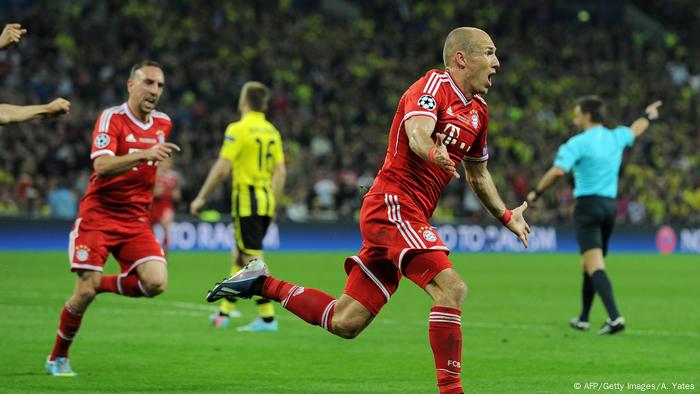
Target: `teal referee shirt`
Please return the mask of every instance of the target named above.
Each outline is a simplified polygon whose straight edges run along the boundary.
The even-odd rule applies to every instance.
[[[635,138],[631,128],[624,126],[620,126],[612,130],[602,126],[595,126],[571,138],[564,144],[560,146],[553,165],[562,169],[566,172],[573,170],[575,183],[574,192],[575,197],[587,196],[591,195],[616,198],[617,194],[619,173],[623,152],[626,147],[632,146]]]

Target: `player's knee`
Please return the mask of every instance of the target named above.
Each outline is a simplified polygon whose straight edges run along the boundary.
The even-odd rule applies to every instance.
[[[167,279],[155,278],[157,279],[149,279],[141,281],[144,288],[146,292],[149,297],[154,297],[164,292],[167,286]]]
[[[99,273],[87,271],[81,271],[79,274],[77,284],[74,291],[73,298],[76,307],[79,309],[83,306],[87,307],[87,306],[96,296],[101,277]]]
[[[97,294],[97,289],[93,286],[82,284],[77,287],[73,297],[71,301],[71,307],[77,312],[82,313],[92,301],[93,301]]]
[[[467,295],[467,284],[456,274],[440,278],[439,283],[432,287],[429,292],[436,303],[440,305],[457,308],[461,308]]]
[[[168,278],[167,270],[165,269],[165,265],[160,262],[149,262],[138,268],[142,268],[138,272],[140,284],[145,295],[149,297],[154,297],[164,292],[167,286]]]
[[[449,292],[449,295],[452,300],[457,306],[461,307],[463,304],[467,295],[468,289],[467,284],[462,280],[460,279],[454,283]]]
[[[89,288],[85,287],[87,288],[82,288],[78,290],[77,294],[76,294],[81,301],[89,303],[91,301],[96,297],[97,293],[96,289],[92,288]]]

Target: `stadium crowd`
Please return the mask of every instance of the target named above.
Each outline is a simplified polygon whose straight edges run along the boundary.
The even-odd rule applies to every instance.
[[[184,213],[206,173],[217,154],[226,124],[236,119],[237,94],[245,80],[260,80],[274,91],[268,116],[282,133],[288,160],[288,184],[280,218],[297,221],[350,219],[357,214],[362,190],[369,186],[384,157],[387,135],[400,94],[428,69],[442,66],[439,44],[454,26],[473,25],[488,31],[496,43],[501,66],[489,96],[489,166],[501,193],[510,206],[523,200],[539,176],[551,166],[557,147],[575,133],[569,111],[577,96],[596,93],[607,100],[611,124],[630,124],[654,98],[664,100],[663,115],[626,155],[619,193],[619,223],[700,222],[700,102],[699,36],[673,22],[682,2],[672,2],[662,7],[649,0],[636,5],[595,3],[584,10],[568,1],[544,8],[519,2],[454,4],[448,1],[366,2],[277,0],[235,4],[231,2],[112,1],[98,2],[83,0],[66,5],[48,1],[11,1],[2,3],[3,24],[18,21],[30,31],[22,43],[0,53],[0,102],[19,104],[48,101],[60,95],[73,103],[69,117],[36,121],[0,128],[0,215],[73,217],[90,173],[90,135],[100,110],[126,100],[125,77],[132,64],[149,57],[165,66],[166,87],[159,108],[174,119],[174,141],[184,149],[174,163],[181,175],[183,196],[179,212]],[[435,215],[437,221],[484,220],[487,214],[462,178],[452,182]],[[528,212],[530,224],[568,222],[574,201],[570,184],[562,183],[543,197],[544,205]],[[228,187],[220,189],[209,200],[214,209],[229,212]]]

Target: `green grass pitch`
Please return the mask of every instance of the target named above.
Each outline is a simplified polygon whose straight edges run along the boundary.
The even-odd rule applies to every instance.
[[[393,298],[369,328],[353,341],[344,340],[306,324],[278,306],[280,332],[259,334],[214,329],[206,319],[214,308],[203,300],[207,289],[229,271],[227,253],[173,253],[170,259],[170,283],[167,292],[154,299],[131,299],[110,294],[100,295],[87,312],[70,356],[78,378],[56,378],[44,374],[43,363],[53,343],[60,308],[73,288],[74,275],[68,272],[65,253],[1,253],[0,258],[0,392],[141,392],[320,393],[436,393],[433,363],[427,337],[429,298],[408,280],[404,280]],[[478,393],[574,393],[574,383],[666,383],[690,383],[700,391],[700,260],[699,256],[613,255],[608,258],[608,267],[620,309],[628,323],[628,332],[612,337],[598,337],[594,331],[576,333],[567,327],[567,320],[579,312],[581,275],[578,256],[565,254],[452,254],[451,259],[470,287],[463,311],[463,381],[467,391]],[[266,259],[273,273],[284,279],[339,295],[344,285],[343,254],[301,253],[269,253]],[[257,315],[251,301],[239,302],[243,318],[232,321],[233,326],[246,323]],[[596,298],[591,319],[595,330],[604,320],[602,303]],[[107,271],[115,271],[117,265],[110,261]]]

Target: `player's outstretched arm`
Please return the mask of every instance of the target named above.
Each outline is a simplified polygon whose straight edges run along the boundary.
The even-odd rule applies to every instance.
[[[63,98],[58,98],[47,104],[39,105],[20,106],[8,104],[0,104],[0,125],[22,122],[44,116],[52,116],[64,114],[69,112],[71,103]]]
[[[206,203],[206,197],[225,177],[229,175],[231,168],[231,162],[227,159],[223,157],[219,157],[210,170],[205,181],[200,190],[196,198],[190,203],[190,214],[197,216]]]
[[[11,23],[5,25],[0,36],[0,49],[2,49],[10,45],[10,44],[19,42],[23,36],[27,33],[27,30],[22,28],[21,24],[17,23]]]
[[[406,121],[405,127],[409,142],[410,149],[417,155],[427,161],[433,162],[457,178],[460,178],[455,164],[450,157],[440,138],[435,141],[431,137],[436,124],[435,120],[427,116],[414,116]]]
[[[650,125],[650,121],[658,119],[659,115],[659,108],[662,104],[662,101],[657,100],[646,107],[645,111],[643,116],[634,121],[630,126],[630,128],[636,138],[643,134],[647,130]]]
[[[537,201],[542,194],[561,177],[566,173],[562,168],[556,167],[551,167],[539,181],[536,187],[533,191],[529,192],[527,197],[527,201],[531,204]]]
[[[517,236],[525,247],[529,247],[527,237],[531,230],[524,218],[523,214],[527,208],[527,202],[512,210],[508,210],[501,198],[487,168],[487,162],[471,162],[463,161],[463,165],[467,174],[468,181],[473,190],[482,203],[492,215]]]
[[[116,176],[121,174],[129,170],[142,162],[155,162],[164,160],[169,157],[173,152],[182,150],[176,144],[169,142],[155,144],[152,148],[120,156],[103,155],[98,157],[94,160],[93,165],[95,172],[98,177],[105,178]]]

